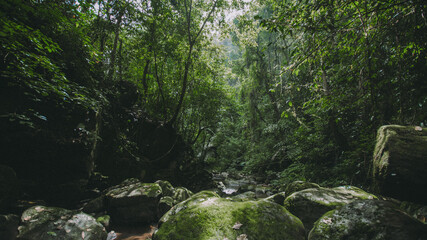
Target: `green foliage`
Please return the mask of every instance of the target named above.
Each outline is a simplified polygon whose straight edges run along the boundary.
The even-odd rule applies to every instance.
[[[239,100],[243,107],[240,113],[240,120],[229,123],[241,132],[232,136],[233,144],[238,143],[242,152],[238,160],[230,162],[230,166],[242,166],[245,171],[265,175],[269,171],[268,178],[278,176],[273,182],[278,183],[301,179],[322,183],[326,185],[347,184],[366,184],[376,130],[379,126],[392,123],[404,125],[426,123],[426,103],[427,98],[425,84],[427,26],[422,15],[426,10],[421,1],[397,3],[393,1],[302,1],[281,1],[255,2],[249,12],[235,20],[231,35],[234,45],[239,47],[241,53],[235,55],[230,67],[239,80],[237,86],[240,91]]]

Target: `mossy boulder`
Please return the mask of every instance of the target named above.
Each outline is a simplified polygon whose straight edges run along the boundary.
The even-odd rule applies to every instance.
[[[40,206],[35,206],[25,210],[21,217],[22,224],[19,228],[18,240],[32,240],[36,239],[51,240],[101,240],[106,238],[107,234],[103,226],[99,223],[91,216],[84,213],[59,208]]]
[[[376,146],[374,151],[373,168],[373,187],[379,194],[403,200],[427,204],[427,192],[421,189],[427,189],[427,128],[408,126],[388,125],[380,127],[377,134]]]
[[[224,239],[240,239],[275,240],[282,239],[305,240],[305,235],[304,228],[300,220],[294,216],[281,206],[277,204],[266,201],[255,201],[235,202],[219,197],[216,193],[208,191],[203,191],[178,204],[162,217],[159,224],[159,230],[153,235],[153,240],[180,240],[184,239],[189,240]]]
[[[310,233],[308,239],[311,240],[336,239],[359,240],[363,239],[368,240],[372,239],[385,240],[422,240],[427,239],[427,226],[408,215],[399,209],[393,204],[389,202],[378,200],[357,200],[338,209],[328,212],[324,215],[315,223],[314,227]]]
[[[178,187],[174,189],[173,197],[174,201],[174,205],[179,203],[189,198],[193,195],[193,192],[183,187]]]
[[[311,230],[313,223],[325,213],[336,208],[350,203],[356,200],[363,199],[374,199],[377,197],[356,187],[350,186],[341,186],[343,187],[329,188],[311,188],[296,192],[286,198],[284,202],[284,207],[296,216],[301,219],[307,231]]]
[[[107,212],[111,217],[115,224],[123,225],[143,223],[150,223],[158,220],[158,214],[157,210],[159,201],[161,197],[162,190],[158,183],[142,183],[134,179],[128,179],[121,184],[110,189],[106,194],[106,198]]]
[[[88,202],[83,206],[82,211],[86,213],[97,213],[101,212],[105,210],[105,195],[102,195],[98,197],[94,199],[93,199]]]
[[[318,184],[309,182],[301,181],[295,181],[285,186],[284,191],[286,194],[288,196],[296,192],[311,188],[320,188],[320,186]]]
[[[281,193],[277,193],[264,199],[264,200],[273,202],[278,204],[282,206],[284,206],[284,201],[286,198],[286,193],[284,192],[279,192]]]
[[[168,196],[165,196],[161,198],[158,205],[158,217],[160,218],[174,206],[174,199],[172,197]]]
[[[171,183],[169,181],[163,180],[159,180],[154,183],[160,184],[158,185],[162,188],[162,192],[163,196],[168,196],[173,197],[175,190]]]

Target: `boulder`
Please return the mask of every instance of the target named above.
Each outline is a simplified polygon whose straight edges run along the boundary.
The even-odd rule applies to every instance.
[[[427,128],[392,125],[383,126],[378,130],[373,162],[373,187],[379,194],[403,200],[415,202],[423,204],[427,204],[427,192],[421,189],[427,189]]]
[[[19,216],[11,214],[7,215],[0,215],[0,233],[1,239],[8,240],[15,240],[18,233]]]
[[[264,199],[264,200],[273,202],[282,206],[284,206],[284,201],[286,198],[286,193],[284,192],[279,192],[281,193],[277,193]]]
[[[306,230],[309,231],[312,227],[314,222],[318,219],[325,213],[336,208],[360,199],[375,199],[375,196],[353,186],[342,186],[344,187],[328,188],[311,188],[296,192],[286,198],[284,202],[284,205],[286,209],[299,218],[300,218],[304,225]]]
[[[255,192],[249,191],[248,192],[242,193],[234,196],[230,198],[231,200],[236,201],[243,201],[256,200],[257,197]]]
[[[234,202],[220,197],[216,193],[208,191],[204,191],[194,195],[185,201],[178,204],[162,217],[159,223],[159,230],[153,235],[153,240],[180,240],[184,239],[189,240],[224,239],[244,239],[271,240],[282,239],[305,240],[305,235],[304,228],[300,220],[294,216],[281,206],[277,204],[266,201],[256,201]]]
[[[168,196],[165,196],[161,198],[158,205],[158,215],[159,219],[174,206],[174,199],[172,197]]]
[[[286,186],[284,190],[287,196],[291,195],[292,193],[300,191],[311,188],[320,188],[320,186],[318,184],[309,182],[301,181],[295,181],[287,185]]]
[[[173,194],[174,204],[174,205],[179,203],[187,199],[193,195],[193,192],[183,187],[176,187]]]
[[[167,181],[163,180],[159,180],[154,183],[160,184],[158,185],[162,188],[162,192],[163,196],[168,196],[173,197],[175,190],[171,183]]]
[[[105,195],[102,195],[98,197],[94,199],[93,199],[88,202],[83,206],[82,211],[86,213],[97,213],[101,212],[105,210]]]
[[[67,209],[39,206],[35,206],[24,211],[21,218],[22,224],[18,229],[19,231],[18,240],[32,240],[36,239],[51,240],[67,240],[71,239],[92,240],[102,240],[106,238],[107,234],[103,226],[99,223],[91,216],[81,212],[66,210]]]
[[[106,193],[106,199],[107,211],[116,225],[123,225],[154,222],[158,220],[158,214],[157,210],[162,191],[161,187],[156,183],[142,183],[135,179],[127,179],[123,183],[112,188]]]
[[[378,200],[357,200],[338,209],[330,211],[324,215],[315,223],[314,227],[310,233],[308,239],[311,240],[336,239],[359,240],[363,239],[367,240],[374,239],[401,240],[420,240],[427,239],[427,226],[408,215],[389,202]]]

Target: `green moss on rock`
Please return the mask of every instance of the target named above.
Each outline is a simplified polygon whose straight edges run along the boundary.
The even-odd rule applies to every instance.
[[[350,186],[341,186],[343,187],[329,188],[311,188],[296,192],[286,198],[284,202],[284,207],[290,211],[293,214],[301,219],[307,231],[309,231],[312,227],[314,222],[325,213],[336,208],[360,199],[376,199],[376,196],[368,193],[356,187]]]
[[[309,182],[301,181],[295,181],[285,186],[284,191],[286,194],[288,196],[296,192],[311,188],[320,188],[320,186],[318,184]]]
[[[18,240],[32,240],[36,239],[51,240],[82,239],[83,240],[94,240],[105,239],[107,235],[103,226],[99,223],[91,216],[80,212],[72,211],[60,208],[36,206],[28,209],[23,213],[21,218],[22,224],[19,228]]]
[[[165,180],[159,180],[154,183],[157,183],[161,187],[163,196],[166,196],[173,197],[174,193],[174,188],[171,183]]]
[[[189,199],[175,206],[166,214],[161,218],[159,230],[154,235],[153,240],[179,240],[184,239],[188,240],[225,239],[235,239],[240,236],[245,235],[248,239],[267,240],[286,239],[305,240],[305,235],[303,226],[300,220],[291,214],[285,209],[277,204],[266,201],[255,201],[235,202],[225,199],[219,197],[216,193],[205,191],[194,195]]]
[[[338,239],[358,240],[362,239],[391,240],[396,240],[411,239],[418,240],[427,239],[427,227],[420,222],[403,212],[390,202],[375,200],[357,200],[338,209],[330,211],[325,214],[315,223],[313,228],[309,235],[309,240]]]
[[[423,128],[410,126],[386,125],[378,129],[376,144],[374,152],[373,165],[373,187],[375,191],[382,195],[423,204],[427,202],[427,192],[419,189],[427,189],[427,163],[426,159],[427,153],[427,128]]]
[[[111,188],[106,194],[106,198],[107,212],[112,218],[115,224],[131,224],[148,223],[158,220],[158,205],[162,192],[160,185],[156,183],[142,183],[136,180],[130,179],[117,186]]]

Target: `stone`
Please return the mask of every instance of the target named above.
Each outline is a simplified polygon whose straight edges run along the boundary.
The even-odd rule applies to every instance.
[[[288,196],[296,192],[311,188],[320,188],[320,186],[318,184],[309,182],[301,181],[295,181],[287,185],[286,186],[284,190],[284,191],[286,194]]]
[[[178,204],[162,217],[159,223],[159,228],[153,236],[153,240],[180,240],[184,239],[189,240],[226,239],[246,239],[269,240],[280,240],[284,239],[301,240],[305,240],[305,232],[301,221],[290,213],[280,205],[266,201],[254,201],[234,202],[220,197],[216,193],[208,191],[203,191],[194,195],[190,198]]]
[[[105,215],[98,217],[96,220],[97,222],[101,224],[106,228],[108,228],[110,225],[110,219],[111,219],[109,215]]]
[[[264,200],[273,202],[282,206],[284,206],[284,201],[286,198],[286,193],[284,192],[279,192],[281,193],[277,193],[264,199]]]
[[[378,200],[357,200],[338,209],[328,212],[324,215],[315,223],[314,227],[310,233],[308,239],[311,240],[336,239],[359,240],[381,239],[388,240],[422,240],[427,239],[427,226],[408,215],[389,202]]]
[[[168,196],[173,197],[175,190],[171,183],[167,181],[163,180],[159,180],[155,182],[155,183],[159,184],[162,189],[162,192],[163,196]]]
[[[373,163],[373,189],[379,194],[407,201],[415,202],[426,205],[427,203],[427,191],[420,189],[427,189],[427,128],[420,128],[417,130],[412,126],[385,125],[379,128],[374,152]]]
[[[179,203],[187,199],[193,195],[193,192],[183,187],[179,187],[175,188],[173,197],[174,201],[174,205]]]
[[[172,197],[168,196],[165,196],[161,198],[158,205],[158,217],[160,218],[174,206],[174,199]]]
[[[18,233],[19,216],[11,214],[7,215],[0,215],[0,233],[1,239],[8,240],[15,240]]]
[[[161,187],[156,183],[142,183],[135,179],[128,179],[121,184],[111,188],[109,190],[106,194],[106,198],[107,212],[111,217],[115,224],[122,225],[145,223],[150,223],[158,220],[158,214],[157,210],[162,191]]]
[[[308,233],[312,227],[314,222],[325,213],[336,208],[360,199],[374,199],[377,197],[356,187],[350,186],[341,186],[343,187],[329,188],[311,188],[296,192],[286,198],[284,202],[284,207],[297,217],[300,218],[304,225]]]
[[[90,201],[83,206],[82,211],[86,213],[96,213],[101,212],[105,210],[105,197],[106,196],[102,195]]]
[[[256,193],[251,191],[247,191],[247,192],[236,195],[230,198],[231,200],[236,201],[243,201],[256,200],[257,198]]]
[[[41,206],[35,206],[25,210],[21,217],[22,224],[19,228],[18,240],[32,240],[36,239],[51,240],[67,240],[71,239],[98,240],[106,239],[107,234],[103,226],[99,223],[91,216],[81,212],[66,210],[67,209]]]

